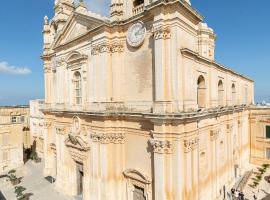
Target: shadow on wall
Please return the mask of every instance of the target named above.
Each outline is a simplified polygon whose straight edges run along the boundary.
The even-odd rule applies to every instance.
[[[6,199],[0,190],[0,200],[6,200]]]

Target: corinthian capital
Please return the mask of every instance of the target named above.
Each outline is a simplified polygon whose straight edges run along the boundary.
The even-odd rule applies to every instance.
[[[154,33],[154,37],[156,40],[161,39],[169,39],[171,36],[171,32],[169,28],[168,27],[164,27],[163,26],[159,27],[155,27],[152,29],[153,35]]]
[[[162,154],[168,154],[172,153],[172,142],[167,140],[160,140],[154,139],[150,139],[149,142],[153,148],[153,150],[155,153]]]
[[[184,152],[187,153],[194,149],[198,148],[199,142],[199,138],[197,137],[193,138],[192,138],[184,140]]]
[[[56,133],[60,135],[64,135],[66,130],[64,127],[59,127],[57,128],[56,129]]]

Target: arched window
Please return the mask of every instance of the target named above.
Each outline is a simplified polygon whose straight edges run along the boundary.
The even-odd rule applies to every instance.
[[[134,0],[133,5],[134,3],[134,7],[138,6],[142,4],[144,4],[144,0]]]
[[[199,77],[197,81],[197,103],[199,108],[205,108],[206,106],[206,91],[205,80],[203,76],[202,75],[200,76]]]
[[[233,83],[231,88],[231,92],[232,98],[231,96],[232,104],[233,105],[235,105],[237,103],[236,100],[236,88],[234,83]]]
[[[75,104],[80,105],[81,105],[82,101],[82,95],[81,80],[81,74],[79,72],[75,72],[74,75],[74,92],[75,100]]]
[[[219,106],[223,106],[224,104],[224,89],[223,82],[220,80],[219,79],[218,86],[218,104]]]

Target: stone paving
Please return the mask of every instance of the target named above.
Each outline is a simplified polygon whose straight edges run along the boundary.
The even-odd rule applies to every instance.
[[[30,199],[31,200],[74,200],[74,198],[65,196],[61,194],[54,190],[54,185],[50,183],[45,179],[43,178],[42,171],[43,167],[43,163],[38,163],[38,164],[31,162],[33,161],[28,161],[22,168],[16,169],[17,171],[16,173],[17,177],[23,177],[20,185],[26,188],[25,194],[26,193],[31,194]],[[0,195],[0,200],[16,200],[16,197],[14,193],[14,188],[15,187],[10,184],[11,183],[6,181],[6,178],[0,178],[0,190],[2,193],[4,197],[1,198],[1,192]]]
[[[258,186],[256,188],[252,188],[251,185],[252,185],[254,181],[253,178],[255,178],[256,174],[257,171],[258,173],[258,168],[256,168],[261,166],[258,166],[254,167],[254,172],[252,176],[250,178],[245,188],[244,187],[245,200],[254,200],[253,195],[255,194],[257,198],[257,200],[270,200],[270,183],[268,183],[265,178],[270,176],[270,168],[267,169],[267,170],[262,177],[261,181],[260,181]]]

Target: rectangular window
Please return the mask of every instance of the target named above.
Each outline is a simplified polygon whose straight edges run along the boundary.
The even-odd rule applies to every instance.
[[[17,123],[17,118],[18,117],[15,116],[11,117],[11,123]]]
[[[266,158],[269,159],[270,159],[270,148],[266,148]]]
[[[270,126],[266,126],[266,138],[269,139],[270,139]]]

